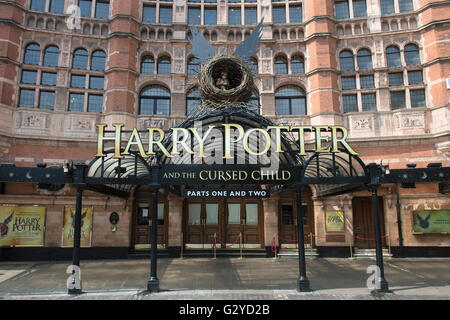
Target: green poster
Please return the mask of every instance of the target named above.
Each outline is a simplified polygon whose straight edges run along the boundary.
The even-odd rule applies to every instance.
[[[413,231],[420,233],[450,233],[450,210],[418,210],[413,212]]]

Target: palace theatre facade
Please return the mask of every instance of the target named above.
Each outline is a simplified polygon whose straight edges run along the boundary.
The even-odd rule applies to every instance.
[[[124,129],[156,127],[165,130],[176,127],[194,112],[200,100],[196,86],[199,63],[190,53],[190,25],[194,24],[218,53],[230,54],[264,17],[262,38],[257,54],[249,61],[255,77],[256,89],[249,104],[255,112],[279,125],[292,126],[342,126],[348,129],[347,141],[365,164],[382,163],[392,169],[406,168],[409,163],[417,167],[450,166],[450,93],[444,77],[450,74],[450,47],[448,42],[450,11],[449,1],[430,0],[254,1],[190,1],[186,0],[82,1],[80,23],[67,23],[67,8],[78,1],[14,0],[0,2],[0,154],[0,163],[30,168],[44,163],[48,167],[80,162],[90,163],[97,153],[98,124],[124,123]],[[158,246],[161,253],[178,257],[182,246],[185,252],[210,252],[214,241],[218,248],[238,249],[241,242],[245,252],[271,256],[275,250],[295,250],[298,220],[294,189],[288,186],[270,189],[270,196],[212,196],[186,197],[182,185],[176,190],[161,188],[158,193]],[[71,185],[0,183],[0,259],[71,259],[70,245],[75,190]],[[383,185],[378,191],[382,225],[383,246],[395,255],[418,256],[448,256],[450,244],[450,200],[448,183],[417,183],[413,185]],[[302,189],[303,220],[306,243],[320,256],[350,256],[350,249],[375,249],[370,193],[366,190],[312,185]],[[149,248],[151,233],[149,224],[152,205],[151,189],[145,186],[135,186],[119,194],[83,193],[83,226],[82,257],[123,258]],[[115,211],[118,224],[111,224],[110,217]],[[314,142],[306,139],[308,147]]]

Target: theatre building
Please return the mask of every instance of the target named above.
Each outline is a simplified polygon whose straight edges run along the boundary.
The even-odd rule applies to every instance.
[[[85,163],[88,176],[101,172],[118,178],[133,166],[135,175],[148,169],[150,160],[132,153],[117,162],[110,154],[102,160],[98,156],[99,124],[106,124],[105,130],[115,130],[113,124],[123,124],[125,146],[131,130],[186,128],[194,126],[187,120],[197,114],[201,101],[197,75],[203,63],[192,54],[193,24],[218,54],[231,55],[244,40],[249,38],[262,19],[261,38],[256,54],[247,61],[254,76],[254,88],[246,110],[234,115],[217,111],[200,116],[204,126],[234,123],[247,129],[271,126],[343,126],[348,134],[345,140],[358,155],[341,158],[340,174],[359,175],[369,163],[385,164],[390,169],[450,167],[450,2],[443,0],[261,0],[135,0],[11,0],[0,2],[0,159],[3,167],[38,167],[69,169],[71,164]],[[295,251],[298,234],[297,206],[302,206],[302,220],[307,252],[324,257],[345,257],[375,249],[371,194],[366,188],[349,184],[304,186],[298,204],[294,186],[282,184],[256,186],[216,184],[208,195],[200,193],[209,187],[187,184],[174,186],[160,185],[157,196],[157,231],[158,254],[169,256],[211,254],[215,243],[221,254],[236,254],[269,256]],[[70,259],[72,255],[73,227],[76,189],[72,184],[27,182],[0,182],[0,260]],[[394,256],[450,256],[450,181],[427,183],[389,183],[381,185],[378,191],[383,249]],[[149,253],[151,235],[152,187],[143,185],[109,185],[83,190],[81,258],[123,258]],[[324,176],[335,170],[333,153],[312,159],[309,154],[301,157],[303,163],[313,164]],[[300,157],[286,153],[282,165],[293,164]],[[314,149],[316,142],[311,134],[305,136],[306,149]],[[248,190],[246,194],[229,194],[234,191]],[[187,195],[186,190],[199,191]]]

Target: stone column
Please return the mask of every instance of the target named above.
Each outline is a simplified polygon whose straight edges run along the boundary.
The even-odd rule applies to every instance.
[[[278,239],[278,208],[279,196],[277,195],[265,200],[264,198],[263,203],[264,229],[264,243],[268,258],[269,257],[274,255],[273,251],[272,253],[273,238],[275,235],[275,244],[277,251],[279,246]]]
[[[170,194],[168,197],[168,246],[169,256],[174,257],[179,256],[182,243],[181,238],[182,229],[183,203],[183,198]]]

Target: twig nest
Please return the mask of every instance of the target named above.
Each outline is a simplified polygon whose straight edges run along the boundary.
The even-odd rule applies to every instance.
[[[199,90],[203,103],[208,104],[215,104],[216,108],[222,105],[227,107],[233,104],[247,103],[250,99],[254,90],[253,76],[247,64],[240,58],[233,56],[217,56],[208,61],[202,68],[199,74]]]

